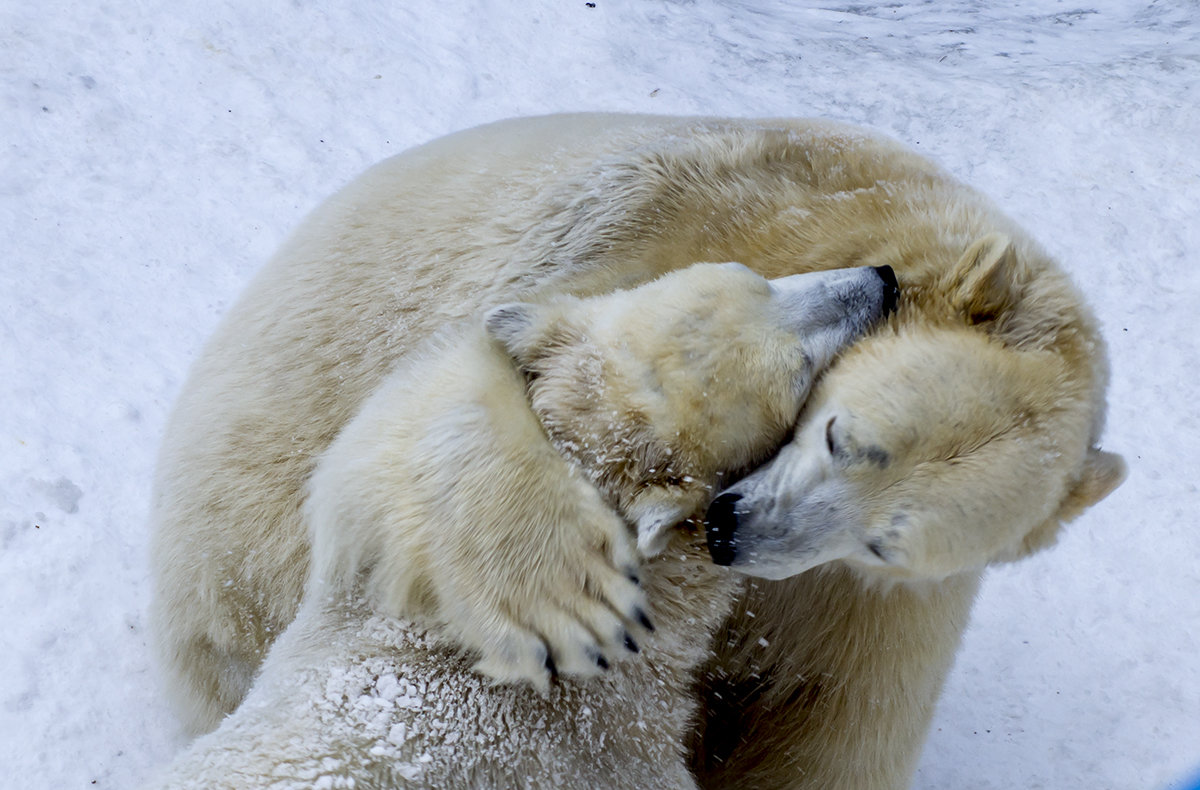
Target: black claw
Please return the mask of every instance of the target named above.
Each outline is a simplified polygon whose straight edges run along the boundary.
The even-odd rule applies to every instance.
[[[643,628],[650,632],[655,632],[655,627],[646,614],[640,607],[635,610],[635,618]]]
[[[550,674],[552,678],[557,678],[558,672],[555,664],[551,656],[547,654],[544,664],[545,667]]]
[[[604,670],[609,669],[609,664],[606,658],[602,653],[599,646],[592,646],[586,649],[588,656],[595,662],[597,666]]]
[[[624,647],[631,652],[636,653],[640,652],[639,646],[630,634],[627,631],[624,635]]]

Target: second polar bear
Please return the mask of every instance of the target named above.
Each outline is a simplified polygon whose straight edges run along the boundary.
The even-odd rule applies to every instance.
[[[682,744],[697,705],[691,686],[709,634],[732,601],[732,580],[696,559],[703,541],[668,528],[703,508],[722,474],[759,461],[788,431],[819,370],[895,304],[896,283],[889,269],[866,267],[765,280],[739,264],[698,264],[632,290],[584,300],[564,296],[543,304],[509,304],[489,311],[483,325],[436,339],[403,364],[367,402],[323,457],[311,481],[312,578],[301,615],[273,649],[246,703],[214,733],[202,739],[170,770],[170,787],[347,786],[452,786],[691,787]],[[453,635],[494,661],[483,669],[495,677],[542,676],[556,666],[576,676],[604,676],[532,688],[488,686],[447,641],[388,616],[432,618],[453,608]],[[651,553],[673,540],[667,556],[645,567],[644,579],[662,627],[649,634],[643,592],[630,577],[637,567],[625,521],[636,526],[638,545]]]

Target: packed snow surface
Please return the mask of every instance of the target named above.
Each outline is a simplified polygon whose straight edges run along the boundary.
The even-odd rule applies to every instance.
[[[1105,448],[1124,453],[1132,471],[1123,488],[1068,529],[1057,547],[1027,562],[991,570],[914,783],[917,788],[1163,788],[1200,767],[1200,345],[1196,328],[1200,271],[1200,7],[1194,2],[979,0],[830,4],[784,0],[521,0],[408,0],[402,3],[205,2],[0,3],[0,612],[0,775],[25,788],[127,788],[170,759],[182,742],[160,693],[147,645],[147,504],[155,452],[168,410],[203,342],[244,284],[307,210],[371,163],[435,136],[502,117],[570,110],[827,117],[868,125],[908,142],[995,198],[1055,254],[1093,303],[1109,339],[1113,373]]]

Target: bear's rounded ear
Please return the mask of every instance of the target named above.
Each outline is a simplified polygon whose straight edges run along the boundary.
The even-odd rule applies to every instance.
[[[1083,467],[1081,477],[1072,488],[1060,506],[1057,516],[1060,520],[1067,521],[1073,519],[1087,509],[1105,498],[1123,482],[1127,474],[1127,467],[1122,456],[1093,447],[1089,449]]]
[[[656,556],[665,549],[671,535],[671,528],[679,524],[690,515],[694,508],[668,499],[658,500],[652,495],[644,494],[627,508],[626,517],[633,521],[636,532],[638,551],[646,558]]]
[[[954,307],[972,324],[979,324],[994,320],[1012,308],[1019,301],[1027,276],[1023,263],[1019,260],[1013,243],[1006,235],[995,233],[984,236],[971,245],[949,273],[948,291]]]
[[[1089,449],[1079,478],[1067,493],[1053,517],[1026,535],[1020,547],[1012,554],[997,558],[1001,561],[1011,561],[1025,557],[1051,545],[1056,541],[1061,523],[1072,521],[1086,510],[1102,500],[1123,483],[1127,473],[1127,467],[1122,456],[1093,447]]]
[[[535,305],[527,303],[509,303],[492,308],[485,314],[484,323],[488,335],[503,346],[510,356],[517,362],[523,365],[530,362],[539,336],[539,308]]]

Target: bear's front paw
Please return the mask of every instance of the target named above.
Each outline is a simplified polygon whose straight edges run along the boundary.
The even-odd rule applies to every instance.
[[[572,595],[565,588],[556,598],[527,603],[519,612],[498,607],[480,632],[476,648],[483,654],[475,669],[499,682],[527,681],[544,690],[555,675],[589,677],[609,669],[611,661],[626,653],[640,651],[635,634],[653,631],[654,627],[646,612],[646,601],[631,565],[619,571],[610,567],[598,566],[587,571],[585,577],[564,574],[571,581],[582,582]]]
[[[503,631],[497,631],[482,648],[483,654],[475,669],[499,681],[528,681],[543,689],[556,674],[585,677],[603,673],[620,655],[640,652],[636,635],[655,629],[646,612],[645,598],[632,571],[623,576],[602,568],[600,573],[591,570],[578,595],[567,595],[533,606],[509,618]]]
[[[648,615],[646,598],[640,586],[634,541],[623,521],[607,511],[598,525],[597,518],[558,527],[551,540],[545,536],[521,548],[521,537],[514,536],[501,552],[483,565],[459,566],[467,575],[452,586],[441,585],[438,615],[465,645],[482,654],[475,669],[499,682],[527,681],[544,690],[554,675],[589,676],[601,673],[622,655],[639,651],[638,638],[654,628]]]

